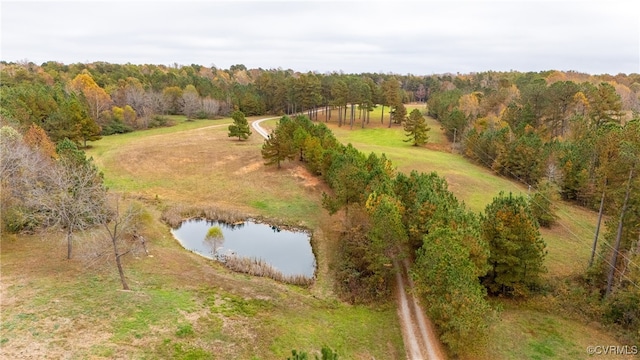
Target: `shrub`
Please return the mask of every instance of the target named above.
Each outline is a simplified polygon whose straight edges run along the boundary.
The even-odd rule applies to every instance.
[[[631,287],[627,289],[620,289],[611,295],[605,304],[605,309],[604,318],[609,322],[618,324],[622,326],[626,329],[636,329],[640,330],[640,291]]]
[[[112,121],[111,121],[102,128],[102,135],[107,135],[118,134],[127,133],[132,131],[134,130],[130,127],[119,121],[114,120]]]
[[[23,207],[15,206],[16,207],[11,207],[2,213],[2,222],[7,231],[12,233],[27,232],[31,232],[35,230],[39,225],[37,220],[31,215],[32,211]]]
[[[150,128],[165,127],[174,125],[173,121],[167,117],[166,116],[158,115],[154,115],[150,120],[148,124],[148,128]]]

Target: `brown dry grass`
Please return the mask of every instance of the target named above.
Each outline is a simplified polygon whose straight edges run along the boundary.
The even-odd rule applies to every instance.
[[[294,348],[312,352],[326,344],[338,350],[342,358],[398,358],[404,351],[394,307],[371,308],[351,306],[338,301],[333,293],[330,266],[335,240],[335,220],[320,209],[320,194],[326,188],[297,163],[288,163],[280,170],[263,166],[259,151],[262,141],[255,135],[244,143],[228,138],[224,121],[198,123],[181,124],[172,129],[161,129],[108,137],[96,142],[89,152],[105,175],[105,180],[112,191],[125,192],[143,202],[154,220],[143,229],[151,257],[125,257],[125,270],[132,292],[121,291],[115,266],[85,267],[78,247],[77,259],[66,262],[61,233],[50,232],[37,236],[2,236],[0,259],[0,316],[0,358],[196,358],[200,357],[282,359]],[[209,217],[232,214],[270,218],[281,224],[303,226],[314,230],[313,243],[317,261],[317,279],[308,289],[230,271],[220,264],[186,251],[171,237],[167,226],[159,221],[162,212],[182,214],[181,209],[202,211]]]
[[[287,163],[282,170],[264,166],[260,154],[260,148],[263,142],[259,136],[253,135],[246,141],[238,141],[227,137],[226,125],[220,125],[150,136],[132,135],[130,140],[114,146],[110,141],[117,141],[108,138],[96,143],[89,153],[104,171],[107,184],[114,189],[132,192],[149,199],[157,198],[171,204],[185,204],[191,206],[217,206],[237,209],[249,214],[273,216],[295,222],[314,220],[307,215],[319,212],[317,198],[325,188],[296,163]],[[283,173],[296,175],[283,177]],[[299,191],[302,184],[305,191]]]
[[[262,277],[266,277],[284,283],[308,287],[313,283],[313,279],[302,275],[293,275],[287,276],[272,266],[261,259],[233,256],[228,256],[223,260],[223,264],[229,269],[241,273]]]
[[[173,214],[174,222],[180,218],[175,214],[185,209],[219,209],[218,213],[234,213],[248,217],[262,217],[278,224],[296,225],[312,229],[322,240],[313,245],[318,257],[318,285],[324,293],[331,294],[328,260],[336,242],[330,232],[333,220],[320,206],[322,191],[329,191],[328,187],[298,162],[285,162],[280,169],[264,166],[260,151],[263,141],[256,133],[246,141],[238,141],[227,136],[227,123],[160,134],[134,133],[123,136],[107,137],[95,143],[89,152],[104,173],[107,185],[116,190],[129,192],[165,207],[165,214]],[[205,214],[181,214],[183,218],[198,216],[216,218]]]
[[[2,236],[0,304],[2,320],[0,358],[15,359],[66,358],[177,358],[207,354],[224,359],[240,358],[283,359],[294,348],[310,351],[327,344],[337,349],[348,358],[397,358],[403,351],[394,309],[354,307],[339,302],[317,282],[308,289],[283,284],[269,279],[244,275],[225,269],[223,265],[186,251],[172,238],[166,227],[156,220],[145,231],[151,257],[125,257],[125,271],[132,291],[121,291],[115,266],[85,268],[80,245],[74,259],[65,261],[65,249],[61,234],[53,232],[32,236]],[[182,327],[192,329],[193,335],[179,336]]]

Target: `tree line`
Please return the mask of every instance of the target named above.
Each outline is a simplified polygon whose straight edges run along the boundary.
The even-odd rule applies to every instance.
[[[605,300],[603,311],[608,319],[630,329],[640,329],[640,178],[637,173],[640,156],[640,123],[638,91],[640,86],[636,75],[598,78],[569,73],[550,72],[545,74],[505,74],[489,79],[479,76],[467,76],[465,81],[433,92],[427,102],[429,115],[437,119],[463,155],[501,175],[515,179],[535,190],[534,212],[543,226],[552,227],[556,218],[553,212],[543,211],[538,205],[548,208],[553,199],[558,198],[598,211],[598,216],[588,268],[582,279],[587,285],[587,291],[596,293],[596,298]],[[481,87],[478,79],[487,80]]]
[[[464,75],[445,74],[424,76],[374,73],[346,74],[338,72],[321,74],[312,72],[302,73],[289,69],[247,69],[242,63],[226,69],[196,65],[111,64],[104,62],[65,64],[51,61],[38,65],[30,62],[14,63],[0,62],[2,120],[22,124],[26,128],[34,122],[45,130],[54,141],[64,138],[60,132],[78,143],[103,135],[165,125],[170,121],[165,115],[183,115],[190,119],[227,116],[236,109],[248,116],[270,113],[279,115],[305,112],[316,121],[321,116],[318,109],[325,108],[324,119],[343,125],[363,127],[370,123],[372,109],[382,107],[381,122],[387,114],[388,126],[402,123],[405,116],[402,104],[415,101],[423,102],[430,100],[430,113],[439,120],[446,114],[445,126],[452,136],[464,130],[464,117],[485,117],[492,113],[496,117],[521,93],[535,116],[547,116],[552,134],[563,134],[568,126],[565,117],[572,103],[568,97],[574,87],[603,82],[611,85],[622,100],[622,110],[639,110],[640,75],[630,74],[589,76],[585,74],[552,72],[530,73],[510,72],[506,73],[488,72]],[[551,83],[556,111],[547,106],[549,96],[541,96],[541,82]],[[451,112],[453,106],[460,110]],[[554,83],[573,84],[562,86]]]
[[[544,270],[545,245],[538,230],[538,223],[527,200],[520,196],[500,193],[481,215],[471,212],[449,191],[446,180],[435,173],[427,174],[414,171],[409,174],[398,172],[386,156],[372,153],[367,156],[352,146],[339,143],[324,123],[311,121],[306,115],[292,117],[283,116],[263,144],[262,153],[266,165],[280,166],[284,161],[302,161],[311,172],[322,177],[331,189],[331,193],[323,193],[322,207],[341,218],[343,227],[335,269],[338,291],[346,300],[357,303],[387,300],[391,294],[396,269],[392,265],[397,259],[406,258],[414,262],[411,272],[420,295],[430,305],[427,311],[438,327],[443,342],[455,353],[467,347],[481,344],[491,319],[492,310],[486,295],[525,296],[539,285],[539,276]]]

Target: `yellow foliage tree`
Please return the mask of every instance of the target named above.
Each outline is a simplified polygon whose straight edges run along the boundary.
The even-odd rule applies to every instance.
[[[137,117],[136,112],[130,105],[125,105],[123,109],[122,108],[123,112],[122,114],[123,118],[125,124],[129,126],[134,127],[136,126],[136,121]]]
[[[95,82],[89,73],[85,71],[84,73],[79,74],[71,81],[70,85],[73,90],[82,94],[84,97],[90,110],[90,114],[96,122],[99,122],[100,114],[103,111],[109,109],[112,102],[112,100],[108,93]]]
[[[474,119],[476,118],[480,110],[479,99],[480,94],[473,92],[475,93],[467,94],[463,95],[459,100],[458,108],[469,118]]]
[[[565,81],[567,81],[567,77],[565,73],[558,71],[553,71],[552,73],[547,76],[546,81],[548,85],[550,85],[556,82]]]

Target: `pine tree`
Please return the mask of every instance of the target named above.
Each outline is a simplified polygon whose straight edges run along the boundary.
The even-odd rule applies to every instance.
[[[414,109],[404,123],[404,129],[408,138],[409,139],[403,140],[406,142],[413,142],[413,146],[419,146],[423,145],[427,142],[428,138],[428,133],[430,130],[426,123],[426,119],[424,117],[418,109]]]
[[[558,193],[552,182],[544,181],[538,185],[536,192],[531,195],[529,199],[530,207],[532,212],[542,227],[549,228],[556,223],[558,217],[555,212],[555,207],[553,203]]]
[[[427,312],[440,331],[440,339],[448,346],[452,353],[456,354],[473,346],[478,346],[487,340],[487,329],[492,320],[492,309],[485,299],[486,291],[478,281],[477,269],[470,257],[469,248],[463,245],[463,235],[451,228],[439,227],[424,237],[424,245],[416,253],[417,257],[412,273],[416,283],[416,289],[425,303],[429,304]]]
[[[488,261],[490,268],[489,273],[482,279],[489,292],[516,295],[527,295],[528,287],[536,284],[541,273],[545,271],[543,263],[546,245],[540,235],[538,222],[533,215],[526,200],[521,196],[506,195],[502,192],[486,207],[481,226],[484,239],[489,244],[490,254]]]
[[[238,137],[238,140],[245,140],[252,134],[247,120],[244,115],[245,114],[237,110],[232,113],[233,124],[229,126],[229,130],[228,137]]]
[[[280,163],[285,160],[294,160],[297,150],[293,143],[293,139],[287,135],[287,129],[284,128],[290,125],[284,125],[287,124],[293,124],[288,118],[283,117],[276,128],[268,137],[262,147],[261,151],[263,159],[266,160],[265,165],[270,165],[277,164],[277,167],[280,168]]]
[[[393,123],[398,124],[399,124],[403,123],[406,119],[407,115],[407,111],[405,106],[400,102],[399,101],[396,105],[395,103],[391,116]]]

